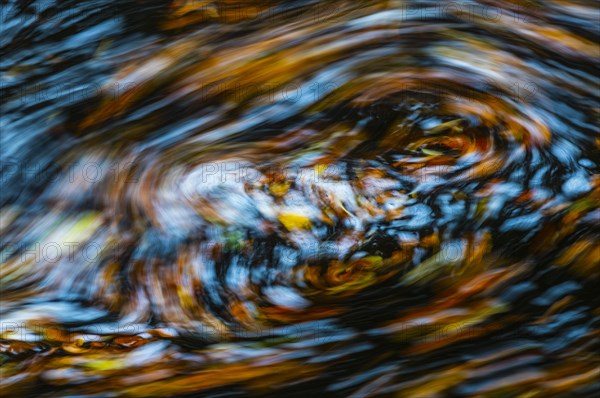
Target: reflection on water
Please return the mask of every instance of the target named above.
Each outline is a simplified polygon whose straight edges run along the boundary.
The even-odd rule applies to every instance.
[[[305,396],[311,393],[342,397],[389,396],[414,397],[462,396],[525,397],[593,396],[600,389],[598,365],[600,306],[595,290],[600,278],[598,128],[599,105],[597,4],[587,1],[470,2],[338,1],[259,2],[239,1],[44,1],[2,2],[2,144],[1,236],[2,392],[8,396]]]

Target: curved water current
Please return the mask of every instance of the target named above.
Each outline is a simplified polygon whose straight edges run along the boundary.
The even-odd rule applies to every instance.
[[[141,397],[170,396],[236,397],[246,396],[417,397],[591,397],[600,391],[599,211],[599,8],[593,1],[261,1],[2,1],[1,226],[1,390],[5,396]]]

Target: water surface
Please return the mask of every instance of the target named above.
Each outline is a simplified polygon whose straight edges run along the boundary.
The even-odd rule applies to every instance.
[[[1,235],[2,392],[7,396],[236,396],[555,397],[593,396],[600,390],[599,349],[599,156],[598,6],[590,1],[481,1],[477,2],[329,1],[268,2],[200,1],[8,1],[2,3],[2,146]]]

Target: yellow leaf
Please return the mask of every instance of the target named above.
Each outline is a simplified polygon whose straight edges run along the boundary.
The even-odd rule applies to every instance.
[[[280,197],[284,196],[287,192],[289,188],[290,184],[289,182],[284,182],[286,183],[275,183],[270,186],[269,189],[272,194],[278,197]]]
[[[303,230],[310,229],[312,226],[309,218],[305,216],[297,214],[289,213],[284,213],[279,215],[279,220],[289,231],[298,230]]]
[[[443,153],[438,151],[433,150],[425,148],[423,148],[422,151],[425,154],[432,156],[438,156],[443,155]]]
[[[115,370],[121,369],[126,367],[125,361],[113,360],[94,360],[96,361],[91,361],[84,364],[87,367],[100,371]]]
[[[316,164],[314,167],[316,175],[316,176],[320,176],[323,172],[324,173],[328,166],[327,164]]]

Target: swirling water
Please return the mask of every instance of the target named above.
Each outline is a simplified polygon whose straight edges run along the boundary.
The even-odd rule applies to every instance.
[[[2,3],[2,191],[2,269],[2,392],[8,396],[286,396],[514,397],[594,396],[600,390],[599,351],[599,156],[598,6],[590,1],[462,1],[458,2],[350,1],[247,2],[246,1],[8,1]]]

